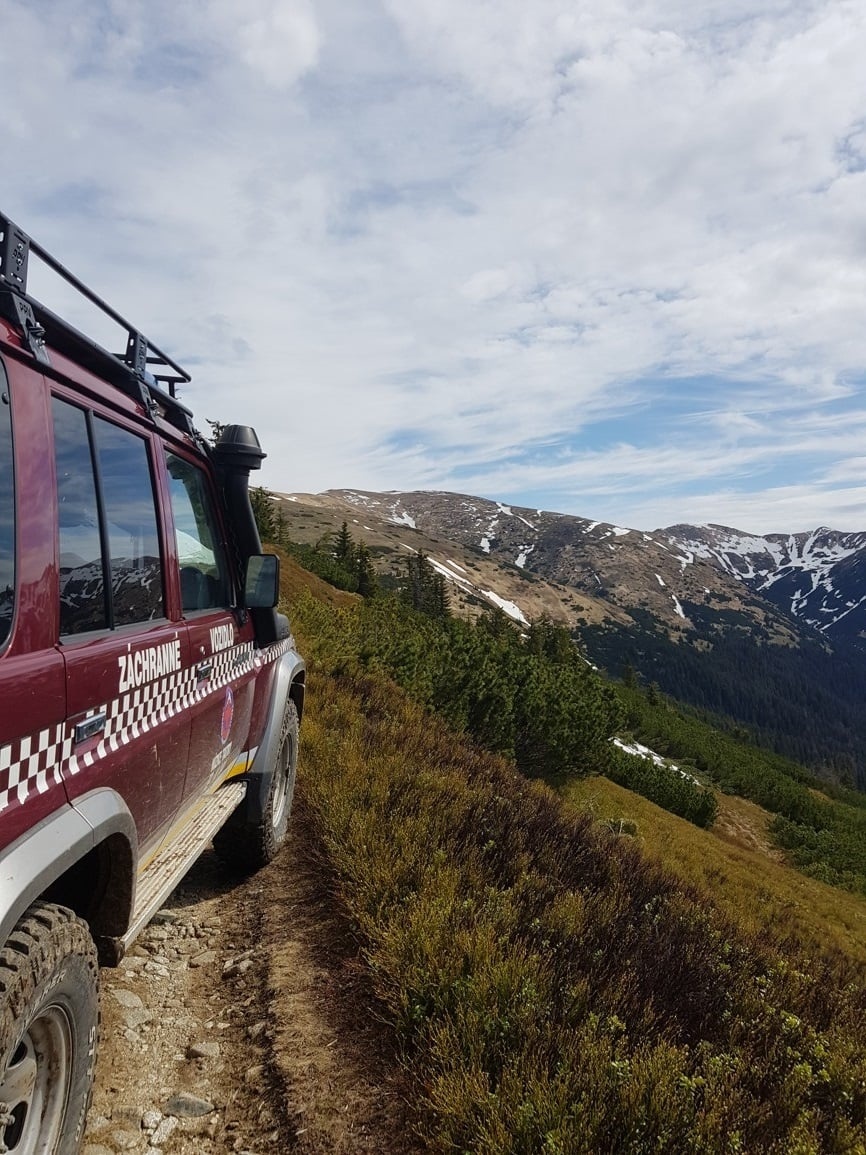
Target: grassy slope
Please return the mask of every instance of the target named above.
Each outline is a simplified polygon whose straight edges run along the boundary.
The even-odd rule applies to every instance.
[[[332,612],[308,603],[298,622],[302,647],[314,666],[303,736],[302,788],[334,871],[334,883],[355,926],[385,1015],[397,1032],[424,1103],[419,1121],[431,1151],[565,1155],[594,1152],[861,1152],[866,1150],[866,1062],[860,1030],[866,1008],[863,972],[827,950],[823,959],[789,945],[783,956],[768,936],[750,932],[763,921],[815,938],[822,921],[799,915],[827,893],[846,908],[847,897],[796,876],[798,890],[779,885],[795,876],[763,855],[755,858],[597,779],[590,784],[620,815],[627,804],[640,823],[642,839],[681,874],[677,876],[567,807],[552,792],[451,734],[383,679],[352,674],[333,645],[322,649],[320,627]],[[863,941],[843,912],[829,939],[861,959]],[[286,592],[316,585],[288,562],[284,571]],[[681,881],[683,875],[708,882],[721,901]],[[354,600],[327,592],[330,607]]]
[[[588,810],[601,820],[636,820],[638,842],[647,854],[662,862],[684,879],[705,888],[722,908],[750,930],[768,928],[781,936],[792,936],[817,949],[829,944],[866,963],[866,900],[814,880],[785,865],[764,835],[772,816],[750,801],[720,794],[720,812],[713,829],[706,832],[602,777],[571,781],[563,790],[564,797],[580,810]]]

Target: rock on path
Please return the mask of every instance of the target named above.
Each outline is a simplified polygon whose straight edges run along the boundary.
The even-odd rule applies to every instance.
[[[288,847],[276,862],[249,881],[239,883],[228,876],[212,852],[206,853],[150,924],[118,968],[102,971],[102,1030],[93,1100],[82,1155],[117,1155],[123,1151],[152,1155],[283,1155],[410,1155],[425,1149],[412,1138],[411,1092],[398,1068],[391,1040],[373,997],[357,943],[342,917],[319,853],[314,848],[302,801],[296,801]]]
[[[102,1029],[95,1090],[83,1148],[84,1155],[125,1152],[182,1155],[248,1151],[256,1154],[291,1149],[293,1133],[282,1110],[282,1096],[270,1076],[265,1037],[252,1038],[249,1027],[264,1018],[266,965],[263,953],[246,945],[257,938],[257,881],[232,886],[212,853],[203,858],[142,935],[118,968],[102,971]],[[254,1084],[244,1080],[245,1072],[255,1066],[260,1076]],[[240,972],[235,965],[241,956],[250,965]]]

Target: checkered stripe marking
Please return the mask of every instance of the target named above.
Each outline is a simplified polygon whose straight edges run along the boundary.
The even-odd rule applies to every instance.
[[[155,680],[88,711],[87,718],[104,711],[107,721],[102,737],[95,747],[79,757],[73,752],[74,726],[60,723],[16,739],[0,748],[0,813],[14,803],[24,804],[31,795],[46,793],[51,782],[59,784],[65,771],[74,774],[160,725],[184,710],[225,688],[232,680],[274,662],[293,647],[294,641],[290,638],[257,651],[251,642],[212,654],[212,672],[208,678],[198,682],[195,665]]]
[[[0,813],[13,802],[24,804],[31,792],[44,793],[49,789],[49,777],[58,784],[61,779],[61,766],[70,758],[72,747],[72,730],[67,732],[64,722],[41,730],[35,734],[22,737],[0,748]]]

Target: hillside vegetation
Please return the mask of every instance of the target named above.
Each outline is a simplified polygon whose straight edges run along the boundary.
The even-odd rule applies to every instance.
[[[347,915],[355,924],[384,1017],[392,1024],[423,1105],[417,1125],[432,1151],[489,1153],[702,1152],[857,1152],[866,1149],[866,1048],[861,1031],[866,1002],[866,973],[856,961],[832,950],[806,950],[765,930],[751,931],[697,888],[651,861],[635,843],[574,810],[546,785],[520,775],[509,760],[482,750],[454,730],[485,731],[520,763],[521,734],[499,724],[495,678],[473,721],[474,688],[443,704],[450,724],[430,711],[445,691],[423,660],[432,636],[423,623],[413,652],[407,634],[396,650],[409,683],[424,669],[422,704],[410,701],[383,668],[394,620],[375,602],[342,607],[304,592],[288,606],[313,668],[304,730],[301,790],[312,813]],[[565,717],[564,740],[537,729],[526,770],[548,772],[566,742],[571,773],[590,773],[611,748],[604,733],[620,709],[609,685],[577,666],[569,676],[592,707],[588,720],[557,706],[548,718]],[[531,685],[550,690],[539,654],[526,653]],[[493,668],[474,654],[477,688]],[[289,561],[284,567],[296,590],[306,582]]]
[[[706,891],[731,918],[752,932],[768,930],[780,941],[801,943],[814,950],[818,944],[841,951],[866,964],[866,903],[862,898],[820,883],[785,864],[781,851],[774,850],[767,833],[774,816],[754,804],[734,796],[720,795],[718,817],[710,832],[698,829],[605,778],[573,779],[563,786],[562,795],[572,805],[615,830],[625,827],[644,852],[690,883]]]
[[[599,675],[578,650],[566,628],[541,620],[520,631],[498,610],[471,622],[450,616],[445,581],[419,554],[408,559],[404,588],[399,596],[370,596],[321,630],[340,631],[339,652],[367,668],[385,670],[419,702],[442,715],[455,729],[469,734],[489,750],[510,755],[523,773],[558,784],[575,775],[602,774],[699,826],[711,826],[719,806],[712,785],[751,800],[776,815],[768,834],[802,871],[827,883],[866,895],[866,794],[822,782],[801,766],[726,731],[667,699],[653,686],[641,689],[633,677],[616,684]],[[370,560],[365,546],[354,543],[345,525],[330,549],[304,550],[301,556],[332,582],[336,565],[342,575],[364,574]],[[630,735],[678,763],[678,770],[626,754],[609,741],[618,732]],[[379,594],[374,579],[363,581],[369,595]]]
[[[800,766],[783,757],[758,748],[689,713],[656,692],[621,685],[618,690],[628,729],[658,752],[687,761],[725,792],[750,799],[776,816],[768,830],[776,845],[788,852],[791,860],[810,876],[866,896],[866,794],[822,782]]]
[[[710,616],[705,607],[683,599],[683,609],[691,624],[677,643],[646,613],[633,608],[634,623],[624,628],[613,623],[581,629],[581,636],[593,660],[616,676],[628,665],[680,702],[735,720],[767,748],[822,771],[825,778],[847,780],[861,790],[866,788],[866,766],[862,753],[866,746],[866,712],[861,708],[866,694],[866,669],[862,655],[839,638],[831,651],[818,634],[801,636],[797,645],[770,644],[768,632],[756,629],[751,619],[734,611],[717,611]]]

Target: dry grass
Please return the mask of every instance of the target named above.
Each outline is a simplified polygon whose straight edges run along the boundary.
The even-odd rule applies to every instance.
[[[857,960],[866,962],[866,900],[809,878],[780,861],[780,853],[769,845],[765,829],[772,816],[752,802],[720,794],[720,813],[713,830],[703,831],[602,777],[573,781],[562,791],[565,798],[580,811],[590,810],[599,820],[625,819],[637,822],[637,840],[645,852],[689,882],[704,887],[724,910],[753,932],[766,928],[782,938],[791,936],[815,949],[835,947]]]
[[[542,784],[525,780],[508,764],[455,735],[382,676],[361,673],[345,653],[340,616],[307,600],[295,606],[304,652],[315,655],[304,727],[301,789],[335,888],[358,937],[384,1022],[393,1029],[418,1096],[417,1131],[430,1151],[453,1155],[736,1155],[862,1155],[866,1150],[866,978],[856,937],[835,953],[830,935],[813,951],[794,940],[817,940],[823,918],[809,919],[797,908],[822,896],[844,908],[850,897],[795,876],[760,851],[734,845],[729,838],[759,835],[755,814],[731,810],[726,839],[706,833],[607,783],[592,782],[599,816],[636,818],[640,839],[617,837]],[[804,888],[775,892],[776,877]],[[760,917],[775,904],[779,915]]]

